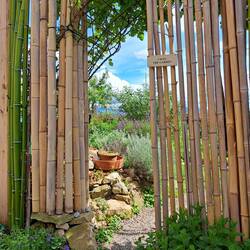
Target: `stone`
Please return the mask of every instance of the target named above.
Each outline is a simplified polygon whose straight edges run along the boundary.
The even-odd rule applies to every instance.
[[[89,170],[93,170],[94,168],[94,163],[90,158],[89,163]]]
[[[128,205],[129,204],[131,203],[131,199],[129,195],[124,195],[116,194],[114,198],[117,200],[121,201],[125,201]]]
[[[94,199],[100,197],[106,197],[111,194],[111,187],[108,185],[101,185],[103,186],[99,186],[93,189],[90,193],[91,198]]]
[[[104,177],[103,182],[103,184],[110,184],[114,185],[113,184],[121,181],[121,178],[118,172],[113,172]]]
[[[77,225],[88,222],[88,223],[92,222],[92,221],[94,217],[94,213],[92,212],[88,212],[84,213],[80,214],[81,215],[77,218],[75,218],[68,224],[73,225]]]
[[[69,224],[68,223],[64,223],[66,224],[56,225],[57,230],[58,229],[62,229],[66,231],[69,229]]]
[[[73,219],[75,215],[71,214],[54,215],[50,215],[43,213],[32,213],[31,218],[33,220],[39,221],[45,223],[50,223],[58,225],[61,225],[67,223]]]
[[[78,211],[77,210],[74,214],[74,218],[78,218],[80,216],[80,212]]]
[[[123,201],[119,201],[114,199],[109,199],[111,200],[107,200],[109,207],[108,211],[105,213],[110,216],[117,215],[121,217],[123,219],[128,219],[132,217],[133,215],[131,206],[127,204]]]
[[[128,190],[128,189],[124,183],[120,181],[120,182],[115,183],[112,188],[112,192],[115,194],[119,194],[126,195],[129,193]]]
[[[59,237],[63,237],[65,235],[65,231],[63,229],[59,229],[55,231],[55,234],[59,236]]]
[[[89,223],[85,223],[73,227],[68,230],[66,234],[66,237],[68,241],[70,248],[76,250],[96,250],[97,248],[97,246],[93,230]]]

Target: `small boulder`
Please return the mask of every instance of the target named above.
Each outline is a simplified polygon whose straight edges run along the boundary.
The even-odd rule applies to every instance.
[[[89,170],[93,170],[94,168],[94,164],[91,158],[89,161]]]
[[[68,230],[66,234],[66,237],[68,241],[69,245],[71,249],[80,250],[96,250],[97,248],[97,246],[93,230],[89,223],[85,223],[73,227]]]
[[[115,183],[112,188],[112,192],[115,194],[119,194],[126,195],[129,193],[128,190],[128,189],[124,183],[120,181],[120,182]]]
[[[32,213],[31,218],[33,220],[39,221],[45,223],[50,223],[54,224],[59,225],[66,223],[68,223],[70,221],[74,218],[74,215],[72,214],[53,215],[49,215],[45,213]]]
[[[63,229],[59,229],[55,231],[55,234],[59,236],[59,237],[63,237],[65,235],[65,231]]]
[[[110,216],[117,215],[124,219],[128,219],[132,217],[132,210],[131,206],[127,204],[123,201],[119,201],[114,199],[111,199],[107,201],[107,202],[109,206],[109,210],[105,213]]]
[[[114,185],[113,184],[121,181],[121,178],[118,172],[113,172],[109,174],[110,175],[105,176],[103,180],[103,184],[110,184]]]
[[[106,197],[111,194],[111,187],[108,185],[101,185],[103,186],[99,186],[93,189],[90,193],[91,198],[94,199],[100,197]]]
[[[124,195],[116,194],[114,198],[117,200],[127,202],[125,203],[130,204],[131,203],[131,199],[129,195]]]

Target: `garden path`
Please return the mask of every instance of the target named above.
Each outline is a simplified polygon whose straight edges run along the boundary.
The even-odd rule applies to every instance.
[[[155,229],[154,218],[154,208],[144,208],[138,215],[133,217],[132,219],[123,221],[121,229],[115,234],[111,243],[107,248],[107,249],[116,250],[130,250],[135,249],[135,242],[141,237],[154,230]]]

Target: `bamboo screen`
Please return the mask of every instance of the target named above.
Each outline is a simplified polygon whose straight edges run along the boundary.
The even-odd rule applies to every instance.
[[[169,54],[176,54],[177,64],[165,64],[158,67],[149,64],[151,127],[151,134],[153,161],[156,220],[156,225],[158,229],[165,225],[166,218],[181,208],[186,208],[191,212],[194,205],[198,204],[204,207],[204,216],[207,215],[209,225],[223,216],[231,218],[237,223],[237,227],[248,239],[249,233],[250,181],[249,156],[249,108],[246,45],[246,35],[245,2],[236,0],[212,0],[208,1],[194,0],[175,1],[153,0],[147,0],[148,57],[152,60],[158,56]]]

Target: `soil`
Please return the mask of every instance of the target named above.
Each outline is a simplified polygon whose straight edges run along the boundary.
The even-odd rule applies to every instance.
[[[130,250],[135,249],[135,243],[139,238],[144,236],[148,233],[155,230],[154,217],[154,209],[152,208],[144,208],[138,215],[133,217],[132,219],[123,221],[122,224],[120,231],[115,234],[111,243],[106,249],[117,250]]]

